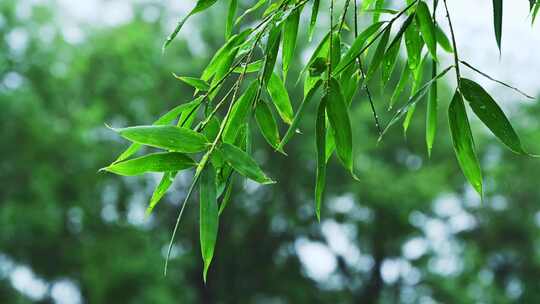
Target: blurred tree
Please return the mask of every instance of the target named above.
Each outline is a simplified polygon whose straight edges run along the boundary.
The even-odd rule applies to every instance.
[[[85,39],[75,45],[65,41],[52,7],[43,4],[33,5],[30,17],[22,18],[16,14],[20,1],[1,1],[0,44],[0,139],[0,185],[0,303],[61,302],[52,291],[65,279],[76,285],[85,303],[535,303],[540,302],[536,279],[540,271],[540,217],[537,161],[511,154],[473,124],[481,148],[479,155],[486,174],[486,196],[483,204],[464,181],[451,150],[446,123],[440,123],[441,133],[430,159],[425,156],[424,123],[420,115],[413,120],[406,142],[399,132],[391,132],[378,147],[369,106],[362,92],[352,108],[354,137],[360,139],[354,154],[361,181],[353,181],[332,159],[328,174],[327,200],[320,225],[313,216],[314,144],[314,108],[310,108],[300,127],[304,134],[294,138],[287,150],[289,157],[283,157],[268,149],[257,149],[252,153],[280,183],[262,187],[248,181],[237,182],[228,208],[222,214],[215,259],[206,286],[202,283],[196,205],[192,204],[184,217],[167,276],[162,276],[164,253],[178,208],[190,179],[189,172],[178,177],[173,190],[150,218],[144,218],[144,209],[158,176],[123,179],[95,172],[126,146],[102,125],[106,122],[122,125],[153,121],[163,111],[190,99],[189,89],[170,76],[171,71],[194,75],[208,58],[191,52],[184,40],[161,56],[162,29],[158,23],[143,21],[144,4],[137,8],[134,19],[126,25],[99,29],[84,29]],[[533,151],[540,151],[539,106],[522,106],[517,127]],[[215,51],[223,34],[216,32],[224,10],[211,10],[214,18],[206,18],[200,23],[203,42]],[[36,295],[14,283],[15,273],[25,266],[46,285],[45,293]],[[451,98],[446,90],[441,93],[441,102]],[[295,106],[302,91],[291,94]],[[298,73],[298,64],[292,64],[290,74]],[[375,95],[375,101],[385,99],[385,93]],[[255,142],[263,141],[254,128]],[[17,49],[17,38],[27,42]],[[386,105],[376,104],[381,112]]]

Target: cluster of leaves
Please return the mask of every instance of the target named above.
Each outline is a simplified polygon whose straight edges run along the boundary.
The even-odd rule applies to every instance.
[[[251,126],[253,117],[263,137],[276,151],[285,154],[284,147],[295,133],[306,108],[320,91],[321,98],[317,106],[315,141],[317,157],[315,192],[315,213],[319,220],[324,194],[327,161],[334,154],[355,179],[353,169],[353,143],[349,108],[359,87],[364,89],[371,102],[375,121],[381,137],[402,118],[405,133],[418,104],[428,93],[426,113],[426,145],[430,155],[436,137],[438,104],[437,81],[451,71],[455,72],[458,85],[448,110],[448,117],[456,156],[464,174],[478,193],[482,196],[482,178],[465,107],[465,100],[476,115],[503,143],[516,153],[527,154],[511,124],[493,98],[476,82],[461,77],[460,67],[464,66],[494,80],[459,58],[446,1],[442,0],[450,28],[450,37],[440,28],[436,17],[439,1],[435,0],[430,5],[420,0],[408,0],[402,10],[386,9],[384,0],[365,0],[359,9],[355,1],[345,0],[340,14],[335,13],[333,0],[329,4],[330,26],[299,75],[304,84],[304,96],[295,112],[284,84],[295,52],[301,13],[310,0],[260,0],[237,17],[238,0],[230,0],[225,29],[226,42],[216,53],[200,77],[174,76],[195,89],[195,99],[170,110],[151,125],[112,129],[133,144],[104,170],[127,176],[160,171],[163,175],[151,198],[148,213],[154,208],[170,186],[179,171],[195,168],[192,182],[177,219],[169,247],[169,253],[185,207],[195,187],[199,184],[200,206],[200,241],[204,267],[204,280],[214,253],[220,215],[226,206],[237,174],[262,184],[273,183],[251,156]],[[405,44],[407,60],[388,105],[389,110],[399,105],[388,124],[382,130],[370,96],[368,84],[379,72],[383,87],[388,85],[401,49],[402,40]],[[189,14],[181,20],[163,45],[164,49],[177,35],[188,18],[213,6],[218,0],[199,0]],[[500,49],[502,29],[502,0],[493,0],[496,40]],[[311,4],[311,16],[307,31],[311,40],[318,18],[321,0],[313,0]],[[454,64],[438,71],[438,46],[454,57]],[[262,11],[258,24],[240,30],[245,16]],[[372,13],[372,23],[359,33],[358,12]],[[130,158],[143,146],[157,148],[163,151]],[[431,77],[426,83],[422,74],[427,63],[431,63]],[[402,104],[397,103],[408,85],[411,89],[408,99]],[[352,21],[354,37],[351,44],[347,43],[344,31],[350,31]],[[288,128],[282,137],[275,113]],[[531,0],[531,11],[534,19],[540,5]],[[282,56],[281,71],[277,67],[276,62],[280,49]],[[399,28],[393,36],[391,29],[399,24]],[[392,16],[386,21],[379,21],[385,15]]]

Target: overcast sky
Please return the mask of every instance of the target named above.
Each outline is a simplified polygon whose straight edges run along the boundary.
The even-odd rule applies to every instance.
[[[519,87],[525,91],[536,96],[540,91],[540,84],[537,77],[540,72],[540,56],[536,56],[540,49],[540,25],[531,26],[528,8],[530,1],[524,0],[504,1],[502,56],[498,53],[493,31],[492,0],[451,0],[449,4],[452,18],[454,23],[460,57],[478,67],[494,77]],[[99,25],[114,25],[128,22],[132,16],[131,1],[123,0],[87,0],[83,1],[63,0],[57,0],[60,5],[63,18],[68,22],[81,22]],[[159,1],[155,0],[156,4],[166,2],[169,7],[172,28],[174,19],[185,14],[196,1],[179,1],[165,0]],[[520,97],[497,85],[467,71],[463,71],[466,76],[474,78],[480,82],[501,99],[515,99]],[[444,29],[448,27],[442,7],[439,8],[439,22]],[[451,64],[452,56],[444,56],[443,63]],[[191,30],[193,25],[188,22],[184,32]],[[148,18],[158,16],[149,11]],[[27,0],[32,3],[38,0]],[[401,5],[395,4],[396,8]]]

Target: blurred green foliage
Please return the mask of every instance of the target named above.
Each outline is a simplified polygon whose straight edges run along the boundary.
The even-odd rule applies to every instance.
[[[361,180],[357,183],[332,159],[328,174],[327,201],[322,210],[322,222],[317,224],[313,212],[313,186],[315,165],[314,108],[310,108],[300,127],[304,135],[296,136],[287,147],[288,158],[267,150],[255,150],[254,155],[278,184],[260,187],[250,182],[238,182],[229,206],[222,215],[214,262],[206,286],[202,283],[198,233],[198,209],[195,202],[189,207],[181,225],[167,277],[163,277],[164,252],[178,209],[178,202],[185,196],[189,175],[179,175],[174,188],[147,219],[143,212],[159,176],[121,178],[96,171],[128,145],[105,128],[104,122],[120,126],[148,123],[175,105],[190,100],[191,91],[170,74],[195,75],[223,40],[224,5],[210,10],[204,18],[194,18],[206,54],[200,54],[183,39],[174,42],[163,57],[160,50],[164,35],[160,21],[167,16],[165,8],[156,4],[136,4],[133,20],[124,25],[97,28],[83,27],[84,40],[70,44],[53,5],[33,4],[30,16],[23,18],[16,13],[22,2],[9,0],[0,2],[0,250],[0,303],[53,303],[54,287],[64,279],[76,284],[83,302],[90,303],[539,303],[538,278],[540,274],[540,190],[538,186],[540,164],[537,160],[512,154],[473,123],[485,176],[486,196],[483,204],[465,181],[453,156],[445,115],[441,111],[439,136],[430,159],[426,157],[422,114],[414,118],[405,141],[397,128],[378,146],[371,112],[362,92],[353,102],[352,117],[355,142],[355,163]],[[527,103],[514,113],[516,127],[531,151],[540,151],[539,106]],[[14,274],[26,267],[47,287],[44,293],[34,298],[14,283]],[[389,92],[381,92],[375,98],[379,111],[384,114]],[[150,6],[160,14],[154,21],[145,21],[143,14]],[[291,96],[295,107],[302,93],[300,87]],[[264,138],[254,131],[257,147],[263,147]],[[450,94],[442,89],[441,100],[446,106]],[[297,75],[299,66],[293,63],[290,74]],[[307,38],[304,32],[300,38],[305,48]]]

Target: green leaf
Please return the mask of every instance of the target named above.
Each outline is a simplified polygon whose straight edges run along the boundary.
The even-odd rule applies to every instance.
[[[389,110],[393,108],[409,81],[411,77],[411,71],[408,65],[404,64],[402,72],[400,78],[397,85],[396,86],[391,97],[389,105]]]
[[[327,58],[323,57],[317,57],[311,65],[309,65],[308,69],[310,78],[311,77],[317,77],[321,75],[328,69],[328,63]]]
[[[341,42],[340,33],[337,31],[333,33],[332,38],[332,43],[331,52],[332,50],[331,59],[332,67],[335,68],[339,63],[341,59]]]
[[[237,25],[242,21],[244,17],[260,8],[262,6],[268,1],[266,0],[259,0],[257,3],[248,9],[240,16],[236,19],[235,24],[236,25]]]
[[[399,11],[391,9],[380,8],[376,9],[378,8],[374,9],[368,9],[364,10],[364,12],[369,13],[387,14],[391,14],[394,15],[399,13]]]
[[[239,34],[233,35],[215,54],[201,75],[201,79],[207,81],[215,75],[222,69],[228,65],[227,63],[232,60],[230,58],[235,56],[237,51],[237,47],[242,44],[252,31],[251,29],[247,29]]]
[[[394,69],[395,63],[397,59],[399,53],[401,42],[401,40],[398,40],[397,43],[393,43],[384,56],[382,66],[382,73],[381,73],[383,88],[389,80],[391,76]]]
[[[150,200],[149,206],[147,207],[146,211],[146,215],[149,215],[157,204],[161,199],[172,184],[174,181],[176,174],[176,172],[165,172],[162,177],[159,184],[157,186],[154,191]]]
[[[230,0],[229,4],[227,17],[225,29],[225,39],[229,39],[232,33],[234,25],[234,18],[235,18],[238,6],[238,0]]]
[[[238,172],[242,175],[259,183],[263,184],[267,184],[276,183],[267,177],[258,165],[253,158],[239,148],[233,145],[223,142],[220,148],[224,158],[234,170]]]
[[[421,62],[413,72],[413,81],[410,94],[412,96],[417,93],[422,83],[424,71],[424,66],[428,56],[426,55]],[[416,109],[416,105],[414,104],[410,106],[410,107],[404,120],[403,125],[404,136],[406,136],[409,127]],[[421,98],[419,99],[423,98],[423,94]]]
[[[191,77],[179,76],[173,73],[174,77],[199,90],[204,92],[209,90],[210,89],[210,85],[205,81],[201,79],[195,77]]]
[[[200,180],[200,240],[201,252],[204,266],[203,277],[204,282],[206,283],[207,273],[213,257],[218,233],[219,220],[217,200],[216,179],[215,181],[216,174],[214,169],[211,165],[207,165],[201,173]]]
[[[438,43],[445,51],[449,53],[453,53],[453,48],[449,39],[441,28],[437,25],[436,28],[436,38]]]
[[[405,33],[405,41],[409,68],[413,71],[416,70],[421,61],[421,54],[424,43],[420,35],[418,27],[418,23],[415,19],[407,29]]]
[[[363,11],[364,11],[368,10],[371,5],[376,1],[374,0],[365,0],[363,1],[362,2],[361,7]]]
[[[312,10],[309,27],[308,32],[309,41],[311,41],[313,35],[317,20],[320,4],[320,0],[314,0],[312,6]]]
[[[435,26],[430,13],[429,9],[427,5],[424,1],[419,1],[416,12],[417,19],[422,37],[433,59],[437,61],[436,46],[437,42],[436,37],[436,33]]]
[[[199,104],[193,104],[186,107],[184,111],[180,114],[180,116],[176,125],[180,127],[190,128],[197,115],[196,114],[196,113],[200,106],[200,102]],[[204,95],[197,98],[200,98],[201,102],[204,100]]]
[[[216,139],[218,132],[219,134],[219,129],[221,124],[219,119],[214,115],[210,119],[202,131],[203,135],[210,141],[208,142],[212,142]]]
[[[454,148],[456,156],[463,173],[469,182],[473,187],[481,196],[483,195],[482,186],[482,176],[480,166],[476,154],[472,135],[462,96],[457,89],[448,109],[448,116],[450,129]]]
[[[449,71],[453,68],[453,66],[449,66],[434,77],[430,80],[423,86],[412,96],[408,99],[407,103],[397,110],[388,124],[383,131],[379,138],[380,142],[385,133],[410,110],[410,108],[414,106],[426,94],[433,83],[445,75]]]
[[[491,130],[493,134],[511,150],[516,153],[521,154],[528,154],[523,148],[520,139],[502,110],[493,99],[480,85],[473,81],[465,78],[461,78],[460,83],[461,90],[465,98],[478,118]]]
[[[321,206],[323,201],[325,184],[326,176],[326,145],[325,141],[326,133],[326,118],[325,114],[327,98],[323,98],[320,103],[318,107],[316,123],[316,136],[317,158],[316,180],[315,189],[315,210],[318,221],[320,221]]]
[[[387,44],[388,44],[389,39],[391,31],[391,26],[387,27],[380,39],[379,43],[376,49],[371,62],[368,68],[365,79],[366,82],[370,80],[373,75],[377,70],[381,64],[383,60]]]
[[[226,188],[222,198],[221,202],[219,206],[219,210],[218,214],[221,215],[223,211],[224,211],[230,200],[232,192],[234,185],[234,175],[230,175],[228,185],[227,183]]]
[[[332,77],[329,81],[329,85],[328,92],[323,99],[325,100],[328,117],[335,141],[337,154],[343,165],[351,172],[353,171],[352,148],[352,132],[348,108],[343,97],[339,83]]]
[[[315,49],[307,63],[301,71],[299,77],[298,82],[310,67],[313,65],[316,60],[320,60],[317,58],[327,58],[327,56],[329,49],[329,42],[330,32],[328,32],[319,43]]]
[[[315,93],[323,82],[319,77],[315,83],[310,89],[302,101],[296,113],[292,122],[284,136],[277,149],[278,150],[282,150],[284,146],[292,137],[296,131],[298,124],[301,119],[303,115],[305,106],[311,101]]]
[[[148,172],[165,172],[178,171],[193,167],[197,164],[188,156],[182,153],[174,152],[163,152],[161,153],[153,153],[136,158],[116,163],[102,169],[103,170],[120,175],[129,176],[139,175]]]
[[[245,70],[245,73],[250,73],[259,72],[263,66],[263,61],[261,60],[257,60],[255,61],[248,64],[246,69],[245,69],[245,65],[243,64],[237,67],[232,71],[235,73],[239,73],[237,74],[244,73],[244,68]]]
[[[213,5],[218,1],[216,0],[198,0],[196,6],[183,18],[178,22],[174,30],[167,38],[162,47],[163,52],[167,46],[171,43],[178,34],[184,24],[188,19],[189,17],[198,13],[205,10]]]
[[[223,142],[233,143],[235,140],[237,135],[240,128],[245,122],[248,114],[251,108],[252,103],[256,93],[259,83],[258,81],[253,81],[243,94],[234,104],[231,110],[230,116],[225,125],[222,138]]]
[[[428,156],[430,156],[435,138],[437,129],[438,119],[437,112],[438,114],[438,93],[437,82],[434,82],[432,86],[430,87],[429,96],[427,104],[426,117],[426,141]],[[432,60],[432,77],[435,77],[437,74],[437,65],[436,61]]]
[[[285,79],[288,72],[291,60],[293,58],[295,49],[298,31],[299,21],[300,20],[301,8],[298,8],[293,11],[287,18],[284,23],[283,28],[283,43],[282,58],[283,78]]]
[[[382,22],[378,22],[371,25],[365,30],[359,34],[347,52],[342,58],[339,64],[335,67],[333,75],[339,74],[344,68],[355,60],[360,55],[363,50],[364,45],[368,39],[374,35],[377,31],[384,23]]]
[[[412,104],[409,108],[407,112],[404,120],[402,125],[403,129],[403,133],[406,138],[407,132],[409,127],[415,112],[416,108],[416,104]]]
[[[166,125],[172,123],[179,115],[185,111],[189,111],[193,107],[197,106],[201,103],[203,99],[202,97],[199,97],[189,103],[185,103],[181,105],[177,106],[169,111],[163,115],[152,124],[155,125]],[[124,152],[120,154],[116,160],[113,163],[119,162],[126,159],[130,157],[140,150],[142,145],[137,143],[132,143]]]
[[[256,107],[255,114],[255,118],[263,136],[269,144],[273,147],[277,149],[280,142],[278,127],[274,117],[269,107],[265,101],[259,100]]]
[[[496,40],[499,50],[500,52],[501,50],[501,42],[502,28],[503,6],[503,1],[501,0],[493,0],[492,3],[493,3],[494,21],[494,28]]]
[[[385,0],[376,0],[375,5],[375,10],[381,9],[383,7]],[[380,13],[376,12],[375,12],[372,17],[372,23],[378,22],[380,18]]]
[[[262,82],[264,85],[268,84],[269,79],[270,79],[273,72],[279,49],[281,37],[281,30],[279,26],[273,25],[272,29],[271,29],[269,34],[265,52],[265,61],[262,78]]]
[[[268,92],[271,97],[276,108],[280,116],[285,123],[291,124],[293,116],[293,112],[291,103],[288,94],[287,90],[279,76],[272,72],[267,87]]]
[[[414,20],[414,15],[410,15],[407,19],[402,25],[400,29],[390,44],[385,54],[384,54],[382,70],[382,78],[383,88],[389,80],[394,68],[395,63],[399,53],[402,38],[407,29],[411,25]]]
[[[356,64],[350,64],[344,71],[340,76],[339,81],[341,85],[342,90],[345,102],[349,107],[355,94],[360,85],[361,76],[360,75],[361,71]]]
[[[133,142],[145,145],[177,152],[192,153],[200,152],[207,149],[209,143],[205,136],[190,129],[167,125],[161,126],[139,126],[117,129],[113,129],[123,137]]]

